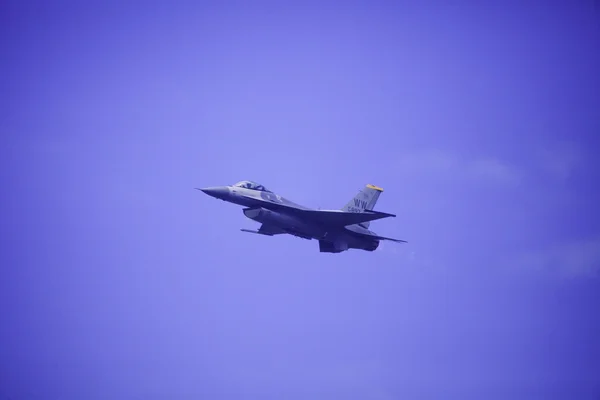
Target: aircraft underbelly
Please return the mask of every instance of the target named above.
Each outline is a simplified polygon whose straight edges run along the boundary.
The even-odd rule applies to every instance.
[[[379,244],[378,240],[365,237],[360,237],[347,230],[336,231],[328,232],[320,241],[320,252],[327,252],[336,253],[345,251],[349,249],[360,249],[369,251],[373,251],[378,248]]]
[[[291,234],[295,234],[301,237],[319,239],[326,233],[319,227],[294,216],[286,214],[263,208],[247,208],[243,210],[246,217],[255,221],[262,223],[276,226]]]

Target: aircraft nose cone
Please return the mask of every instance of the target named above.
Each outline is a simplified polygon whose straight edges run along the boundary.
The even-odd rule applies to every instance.
[[[229,192],[228,188],[224,187],[208,187],[206,188],[200,188],[199,190],[210,196],[220,199],[224,199]]]

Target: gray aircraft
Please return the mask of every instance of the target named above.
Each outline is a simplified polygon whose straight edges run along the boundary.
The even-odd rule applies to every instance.
[[[340,210],[320,210],[308,208],[292,202],[268,190],[264,186],[252,181],[242,181],[230,186],[210,187],[199,189],[206,194],[218,199],[239,205],[244,206],[243,212],[246,217],[262,224],[258,230],[241,229],[241,231],[269,236],[287,234],[310,240],[315,239],[319,241],[319,252],[338,253],[351,249],[357,249],[371,251],[377,249],[381,240],[387,240],[403,243],[407,241],[379,236],[369,229],[370,221],[396,216],[392,214],[375,211],[373,209],[383,189],[369,184],[364,188]]]

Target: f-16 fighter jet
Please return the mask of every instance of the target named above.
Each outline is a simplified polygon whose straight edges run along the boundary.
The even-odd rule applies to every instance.
[[[310,240],[314,239],[318,240],[320,252],[331,253],[338,253],[352,249],[371,251],[377,249],[381,240],[386,240],[404,243],[407,241],[380,236],[368,229],[372,221],[396,215],[372,210],[384,189],[370,184],[364,188],[340,210],[330,210],[312,209],[295,203],[269,190],[262,185],[251,181],[242,181],[230,186],[210,187],[199,189],[206,194],[221,200],[243,206],[243,212],[245,216],[262,224],[258,230],[241,229],[241,231],[269,236],[287,234]]]

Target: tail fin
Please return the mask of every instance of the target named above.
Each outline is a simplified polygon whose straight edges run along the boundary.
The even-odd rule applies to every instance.
[[[347,212],[354,212],[361,213],[367,210],[373,210],[374,207],[383,189],[374,185],[368,184],[365,188],[360,191],[357,195],[344,206],[341,210]],[[365,222],[358,224],[365,228],[369,227],[370,222]]]

